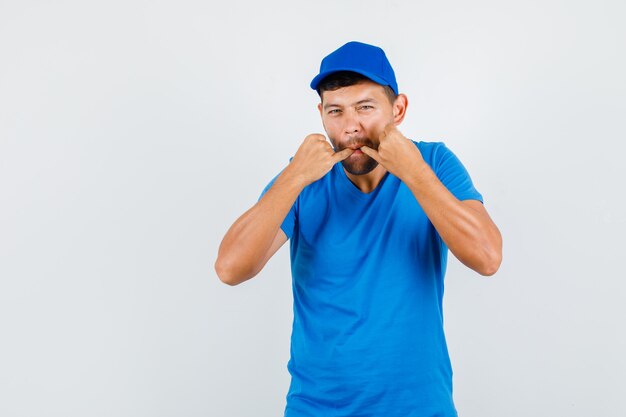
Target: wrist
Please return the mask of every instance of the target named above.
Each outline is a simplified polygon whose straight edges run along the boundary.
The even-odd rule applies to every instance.
[[[301,172],[291,163],[284,169],[282,176],[280,177],[284,177],[285,181],[302,189],[308,185],[312,182],[308,180],[305,174]]]
[[[421,160],[413,163],[410,168],[404,176],[400,179],[408,185],[418,186],[425,183],[434,176],[434,173],[428,164],[425,161]]]

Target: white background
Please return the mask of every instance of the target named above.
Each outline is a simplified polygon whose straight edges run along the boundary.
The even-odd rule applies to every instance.
[[[496,277],[482,278],[451,258],[446,280],[445,323],[454,371],[455,401],[461,417],[616,417],[625,415],[626,369],[624,241],[626,222],[624,151],[626,103],[626,7],[622,1],[316,1],[214,2],[200,1],[0,1],[0,416],[281,416],[289,381],[287,370],[292,313],[288,244],[255,279],[233,288],[220,283],[213,269],[219,243],[231,223],[254,203],[264,186],[289,160],[306,134],[321,131],[316,94],[308,86],[322,57],[350,39],[383,46],[396,71],[400,89],[409,96],[408,117],[399,129],[413,140],[444,141],[463,161],[505,238],[504,261]]]

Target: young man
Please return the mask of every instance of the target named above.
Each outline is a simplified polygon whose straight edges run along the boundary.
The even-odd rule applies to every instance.
[[[318,108],[330,144],[322,134],[308,134],[287,167],[266,187],[257,203],[234,223],[222,241],[215,267],[221,281],[234,286],[255,276],[286,241],[291,238],[294,314],[289,371],[292,377],[285,412],[285,417],[316,416],[446,417],[457,416],[452,397],[452,373],[443,330],[442,298],[448,248],[461,262],[482,275],[494,275],[501,262],[502,239],[463,165],[443,143],[415,142],[404,137],[396,128],[405,118],[408,102],[405,94],[399,94],[394,72],[382,48],[351,41],[323,59],[320,72],[310,84],[322,98]]]

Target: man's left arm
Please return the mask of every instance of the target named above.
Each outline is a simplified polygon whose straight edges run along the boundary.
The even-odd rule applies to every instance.
[[[424,160],[419,150],[413,142],[403,136],[394,125],[390,123],[381,135],[378,151],[365,146],[360,149],[381,164],[386,169],[405,183],[412,192],[427,216],[451,252],[464,264],[475,271],[486,276],[495,274],[501,264],[502,256],[502,237],[497,227],[480,201],[474,200],[459,200],[450,192]]]

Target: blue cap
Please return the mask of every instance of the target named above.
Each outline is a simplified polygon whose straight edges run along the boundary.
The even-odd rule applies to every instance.
[[[378,47],[359,42],[353,41],[345,44],[324,58],[321,63],[320,68],[320,73],[312,80],[310,85],[312,89],[317,90],[318,85],[326,76],[339,71],[350,71],[358,73],[381,85],[389,85],[395,93],[398,94],[398,88],[393,69],[386,56],[384,51]]]

